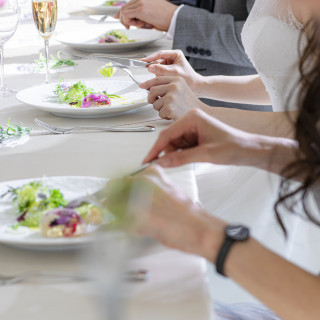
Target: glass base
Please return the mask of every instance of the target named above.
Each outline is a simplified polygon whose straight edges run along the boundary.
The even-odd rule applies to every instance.
[[[10,89],[6,87],[2,88],[0,90],[0,96],[3,98],[15,96],[18,91],[16,90]]]

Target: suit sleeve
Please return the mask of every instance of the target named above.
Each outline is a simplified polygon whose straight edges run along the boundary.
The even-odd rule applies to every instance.
[[[245,21],[236,21],[232,15],[226,14],[212,13],[206,10],[188,6],[184,6],[180,11],[177,18],[175,33],[174,38],[173,48],[182,50],[187,57],[214,61],[220,63],[236,65],[246,67],[253,67],[244,50],[241,39],[241,34]]]

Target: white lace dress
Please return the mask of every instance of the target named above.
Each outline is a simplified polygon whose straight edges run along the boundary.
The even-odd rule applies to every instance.
[[[232,223],[245,223],[250,226],[254,235],[267,246],[288,258],[292,249],[289,242],[285,242],[283,234],[278,225],[273,210],[273,206],[277,197],[280,178],[264,171],[251,168],[218,166],[206,165],[196,165],[196,170],[198,182],[200,199],[204,207],[213,214]],[[256,0],[255,4],[243,29],[242,36],[244,46],[247,54],[260,75],[270,96],[275,111],[285,111],[288,105],[287,103],[290,97],[289,109],[297,109],[297,95],[299,91],[297,83],[299,79],[299,48],[302,25],[295,19],[289,5],[283,0]],[[295,229],[297,224],[295,217],[287,216],[288,229]]]
[[[300,42],[302,24],[297,21],[293,14],[288,0],[256,0],[251,12],[246,22],[242,32],[242,41],[246,52],[252,63],[258,72],[265,85],[271,100],[274,111],[281,111],[297,108],[297,95],[299,91],[297,84],[300,76],[299,71],[299,55],[304,45],[303,36]]]

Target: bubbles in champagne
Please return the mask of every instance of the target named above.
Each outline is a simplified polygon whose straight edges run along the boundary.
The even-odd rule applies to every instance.
[[[32,5],[33,7],[33,16],[35,24],[40,33],[41,36],[45,39],[49,39],[52,35],[54,31],[56,25],[57,19],[57,0],[52,0],[54,1],[33,1]]]

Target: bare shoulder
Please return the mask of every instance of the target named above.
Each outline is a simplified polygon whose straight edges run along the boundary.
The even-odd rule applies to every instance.
[[[312,15],[310,10],[303,1],[301,1],[289,0],[291,5],[293,15],[298,21],[299,22],[304,25],[312,18]]]

